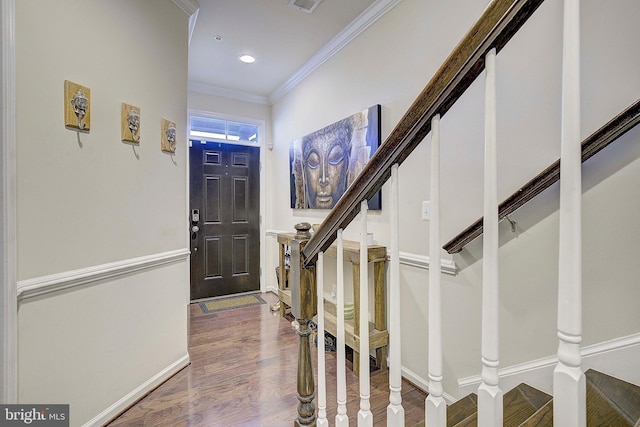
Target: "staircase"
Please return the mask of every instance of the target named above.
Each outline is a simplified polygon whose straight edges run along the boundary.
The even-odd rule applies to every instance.
[[[586,374],[587,388],[587,426],[594,427],[640,427],[640,387],[594,370],[588,370]],[[544,427],[553,425],[553,400],[551,396],[526,384],[522,383],[504,395],[504,426],[515,427]],[[464,427],[477,425],[477,394],[472,393],[454,403],[447,408],[447,427]],[[426,423],[420,422],[413,427],[424,427]]]
[[[430,427],[476,425],[478,412],[486,425],[550,425],[567,426],[640,426],[640,388],[594,371],[584,374],[581,367],[582,305],[582,157],[580,110],[580,0],[564,0],[562,23],[562,63],[560,161],[541,173],[514,196],[520,204],[519,193],[537,194],[560,173],[558,285],[558,360],[553,377],[554,390],[561,391],[552,397],[523,383],[503,396],[498,384],[500,360],[499,325],[499,255],[498,208],[496,59],[501,50],[544,0],[492,0],[476,22],[433,76],[430,81],[314,233],[309,233],[310,224],[296,224],[297,233],[291,242],[292,290],[292,312],[301,327],[297,377],[298,403],[296,426],[327,426],[324,351],[318,353],[318,417],[315,412],[315,387],[309,343],[309,321],[316,315],[324,320],[323,303],[318,309],[316,301],[323,299],[324,253],[336,241],[339,254],[343,253],[342,232],[358,217],[360,233],[360,265],[367,265],[368,200],[388,182],[390,187],[389,220],[389,403],[387,409],[387,426],[404,426],[404,409],[400,398],[402,365],[401,349],[400,260],[400,199],[399,168],[426,136],[432,136],[429,174],[431,213],[429,224],[428,374],[430,394],[424,404]],[[440,120],[483,72],[485,83],[485,109],[484,214],[481,222],[462,233],[464,240],[482,233],[482,321],[481,339],[482,383],[476,395],[468,396],[450,407],[448,420],[444,396],[443,309],[441,278],[440,169]],[[638,124],[640,115],[636,103],[600,132],[593,140],[610,141]],[[361,358],[359,427],[372,427],[374,418],[371,408],[371,378],[366,375],[366,360]],[[335,426],[348,426],[345,379],[337,379],[339,409]],[[361,268],[357,280],[361,304],[368,308],[369,279],[368,268]],[[360,354],[366,354],[371,348],[367,333],[360,337]],[[367,311],[361,309],[358,321],[362,331],[367,330],[369,320]],[[342,258],[337,258],[338,289],[342,289]],[[344,355],[338,354],[338,366],[345,367]],[[344,345],[344,338],[337,337],[338,349]],[[457,243],[448,252],[458,252]],[[338,307],[344,306],[338,296]]]

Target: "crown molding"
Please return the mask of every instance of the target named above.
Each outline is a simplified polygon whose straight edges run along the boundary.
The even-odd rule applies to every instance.
[[[332,39],[284,83],[278,87],[267,97],[256,95],[241,91],[193,82],[188,83],[189,91],[224,97],[241,101],[269,105],[274,104],[323,64],[403,0],[377,0]],[[181,7],[179,3],[194,1],[196,0],[171,0]]]
[[[170,0],[190,17],[195,14],[196,14],[200,7],[200,6],[197,0]]]
[[[290,91],[314,71],[322,65],[364,31],[403,0],[377,0],[353,21],[350,25],[346,27],[332,39],[306,63],[285,82],[280,86],[276,88],[268,98],[270,104],[274,104]]]
[[[264,96],[256,95],[245,92],[201,83],[189,82],[188,85],[188,90],[192,92],[224,97],[241,101],[269,105],[270,103],[268,98]]]

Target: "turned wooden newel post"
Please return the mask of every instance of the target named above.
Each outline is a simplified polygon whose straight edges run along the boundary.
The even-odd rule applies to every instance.
[[[309,322],[317,314],[315,274],[314,267],[308,268],[303,267],[304,260],[301,254],[304,247],[310,238],[311,225],[307,223],[300,223],[295,226],[297,232],[291,243],[291,258],[290,283],[292,298],[292,313],[299,325],[298,334],[300,336],[297,373],[298,415],[294,423],[295,427],[316,425],[316,416],[314,400],[315,396],[315,389],[312,365],[310,336],[311,332]]]

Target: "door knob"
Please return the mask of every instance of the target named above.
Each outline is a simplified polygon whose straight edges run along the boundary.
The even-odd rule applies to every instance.
[[[192,230],[193,233],[195,233],[199,231],[199,227],[196,225],[194,225],[191,230]]]

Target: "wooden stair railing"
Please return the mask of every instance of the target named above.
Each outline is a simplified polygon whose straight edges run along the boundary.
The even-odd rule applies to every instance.
[[[431,130],[431,119],[438,114],[441,118],[469,87],[485,68],[485,57],[490,50],[494,55],[501,50],[541,4],[543,0],[492,0],[478,20],[454,49],[381,146],[374,154],[364,169],[343,195],[308,242],[305,227],[298,228],[298,234],[292,246],[292,277],[292,304],[293,312],[299,324],[300,346],[298,362],[298,413],[294,425],[299,426],[311,426],[317,424],[314,404],[315,390],[308,346],[308,321],[316,314],[315,278],[312,272],[319,254],[325,251],[335,241],[338,231],[345,228],[362,209],[366,209],[364,202],[373,196],[389,178],[393,167],[402,163]],[[371,423],[371,419],[367,414],[368,402],[362,403],[358,417]],[[368,386],[361,383],[361,401],[366,397]]]
[[[365,168],[343,195],[304,248],[304,265],[309,266],[315,263],[318,253],[327,249],[335,240],[338,229],[345,228],[359,212],[361,201],[370,199],[389,178],[393,164],[401,164],[431,130],[431,118],[437,114],[442,117],[467,89],[484,69],[484,59],[487,52],[494,47],[498,53],[544,0],[492,0],[482,15],[452,52],[383,143],[374,154]]]
[[[640,123],[640,100],[638,100],[588,137],[582,143],[582,163],[590,158]],[[500,221],[515,211],[559,180],[560,176],[560,159],[548,167],[501,203],[499,207],[498,217]],[[446,251],[450,254],[458,253],[468,244],[483,233],[483,218],[480,218],[443,246]]]

